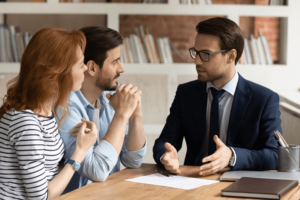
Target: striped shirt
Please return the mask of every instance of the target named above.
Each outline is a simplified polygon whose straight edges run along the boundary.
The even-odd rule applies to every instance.
[[[57,174],[58,168],[58,163],[63,156],[64,150],[64,145],[58,131],[52,132],[58,127],[54,116],[46,118],[36,115],[31,110],[17,111],[13,111],[4,114],[0,121],[0,199],[10,200],[25,199],[48,199],[48,189],[47,191],[48,182],[52,180]]]

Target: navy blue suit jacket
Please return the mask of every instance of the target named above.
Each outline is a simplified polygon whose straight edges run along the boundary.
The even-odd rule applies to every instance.
[[[279,95],[264,87],[244,79],[240,74],[239,79],[235,93],[230,116],[228,127],[226,145],[234,148],[237,158],[235,165],[231,170],[268,170],[277,169],[278,149],[278,145],[274,135],[275,130],[282,132],[279,105]],[[169,142],[179,151],[181,148],[184,136],[187,144],[187,150],[184,165],[191,165],[195,166],[200,165],[202,159],[201,152],[205,140],[206,126],[206,118],[207,96],[206,87],[207,83],[196,80],[185,84],[179,85],[164,128],[160,136],[155,142],[153,149],[153,155],[156,162],[161,165],[160,158],[166,151],[163,143]]]

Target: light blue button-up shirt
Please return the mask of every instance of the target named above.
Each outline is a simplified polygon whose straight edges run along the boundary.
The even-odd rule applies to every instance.
[[[108,176],[120,170],[120,160],[124,166],[130,168],[138,168],[142,163],[143,158],[146,153],[147,141],[143,148],[137,151],[128,151],[125,145],[125,140],[128,133],[128,123],[127,126],[124,141],[121,152],[119,156],[114,148],[110,143],[103,139],[113,118],[115,112],[109,103],[109,101],[106,97],[106,93],[116,93],[109,91],[105,91],[98,99],[100,103],[101,107],[99,115],[100,123],[100,128],[98,136],[100,140],[91,148],[87,152],[79,170],[74,175],[64,192],[66,193],[81,187],[90,183],[93,181],[105,181]],[[74,137],[68,132],[72,129],[79,123],[80,123],[82,118],[92,121],[95,109],[84,97],[80,90],[70,94],[69,109],[69,114],[64,123],[60,126],[59,131],[65,145],[65,151],[64,158],[66,159],[72,156],[76,147],[76,137]],[[62,111],[58,108],[58,117],[62,117]]]

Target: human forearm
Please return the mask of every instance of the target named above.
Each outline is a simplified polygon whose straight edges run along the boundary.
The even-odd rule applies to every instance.
[[[112,145],[108,142],[105,140],[101,140],[97,146],[93,149],[90,149],[86,154],[83,162],[79,171],[78,170],[79,174],[88,179],[95,182],[101,182],[105,181],[108,176],[113,169],[116,165],[118,161],[118,155],[116,151]]]
[[[130,118],[129,123],[129,129],[127,137],[125,142],[127,150],[130,151],[136,151],[141,149],[145,144],[145,136],[144,132],[142,119],[142,115],[138,115],[140,116],[134,116]]]
[[[104,135],[103,140],[105,140],[111,144],[115,149],[118,155],[120,154],[124,140],[125,136],[126,129],[128,118],[124,115],[121,113],[116,112],[110,125],[105,136]]]
[[[50,200],[55,198],[61,195],[70,181],[75,171],[73,167],[69,164],[68,164],[66,165],[65,165],[61,172],[51,181],[48,184],[48,199]],[[73,155],[72,155],[71,159],[81,163],[84,158],[85,152],[84,152],[80,150],[76,149]]]
[[[277,149],[269,149],[265,148],[261,150],[252,150],[241,148],[233,147],[233,148],[236,153],[237,159],[235,164],[232,170],[275,170],[277,167],[277,161],[278,157],[277,153]]]

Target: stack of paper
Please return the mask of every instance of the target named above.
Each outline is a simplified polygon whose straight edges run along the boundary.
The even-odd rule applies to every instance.
[[[153,185],[169,187],[175,188],[188,190],[196,188],[201,186],[213,184],[218,182],[220,181],[202,179],[185,177],[179,176],[170,176],[168,177],[158,173],[145,176],[144,176],[131,179],[126,179],[125,181],[140,183]]]

